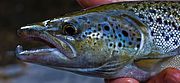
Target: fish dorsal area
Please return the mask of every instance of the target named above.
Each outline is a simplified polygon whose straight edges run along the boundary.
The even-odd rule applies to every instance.
[[[121,16],[117,18],[115,17],[109,16],[102,13],[90,13],[77,17],[80,18],[81,18],[81,22],[79,19],[79,23],[82,24],[83,24],[84,27],[87,27],[83,32],[81,35],[81,38],[86,38],[96,40],[93,42],[97,42],[102,39],[108,49],[113,51],[117,53],[117,54],[122,53],[126,51],[126,53],[135,54],[141,46],[141,35],[140,31],[135,24],[130,18]],[[82,20],[83,17],[84,20]]]

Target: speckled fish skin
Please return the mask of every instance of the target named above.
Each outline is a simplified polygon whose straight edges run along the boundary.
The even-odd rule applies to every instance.
[[[37,23],[36,25],[22,27],[18,32],[18,35],[23,38],[38,38],[49,43],[56,48],[52,48],[33,50],[29,50],[23,51],[21,46],[17,46],[17,57],[21,60],[51,67],[72,72],[85,75],[100,77],[110,79],[108,78],[127,77],[131,77],[143,81],[156,74],[165,68],[170,67],[180,68],[180,57],[178,56],[180,53],[180,3],[179,1],[160,1],[156,2],[126,2],[116,3],[99,6],[94,8],[88,9],[63,16],[63,17],[45,21],[41,23]]]

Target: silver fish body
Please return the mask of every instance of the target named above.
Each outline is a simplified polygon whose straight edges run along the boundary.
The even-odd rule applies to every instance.
[[[46,42],[54,46],[55,48],[40,49],[36,50],[31,50],[23,51],[22,47],[18,45],[16,56],[21,60],[47,66],[80,74],[99,77],[105,78],[107,79],[121,77],[131,77],[143,81],[156,74],[165,68],[170,67],[180,68],[180,57],[178,56],[180,53],[180,14],[180,2],[127,2],[104,5],[94,8],[70,14],[63,17],[45,21],[41,23],[35,25],[22,27],[18,32],[18,35],[23,38],[34,39],[32,38],[37,38]],[[173,64],[168,64],[167,61],[171,63]]]

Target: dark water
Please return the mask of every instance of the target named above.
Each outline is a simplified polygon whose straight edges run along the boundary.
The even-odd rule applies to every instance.
[[[29,24],[46,20],[52,18],[58,17],[66,13],[79,10],[82,8],[77,4],[78,3],[74,0],[0,0],[0,51],[0,83],[73,83],[93,83],[103,83],[102,79],[83,76],[78,75],[62,71],[49,68],[31,64],[26,64],[19,61],[13,56],[14,54],[13,52],[18,44],[20,44],[27,48],[26,49],[35,47],[44,45],[37,42],[23,42],[18,38],[16,34],[16,30],[22,26]]]

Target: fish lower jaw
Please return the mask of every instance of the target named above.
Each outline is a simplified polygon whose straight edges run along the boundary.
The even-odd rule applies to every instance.
[[[20,45],[19,44],[16,48],[16,57],[21,60],[25,61],[34,60],[32,59],[37,59],[38,60],[40,58],[47,58],[45,59],[57,58],[58,57],[64,60],[70,60],[67,56],[62,53],[56,48],[49,48],[51,47],[47,48],[39,49],[27,50],[23,50],[23,47]]]

